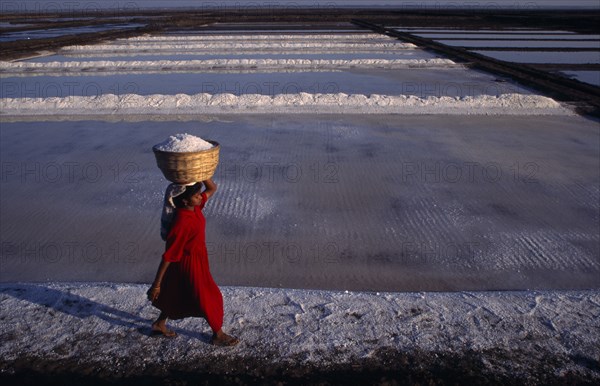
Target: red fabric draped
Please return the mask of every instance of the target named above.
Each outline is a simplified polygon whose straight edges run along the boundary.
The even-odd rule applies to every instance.
[[[202,210],[207,200],[206,194],[202,193],[202,203],[192,211],[184,209],[177,209],[167,239],[165,252],[162,257],[165,261],[171,262],[163,278],[160,295],[153,305],[167,314],[170,319],[181,319],[185,317],[205,317],[213,331],[220,331],[223,321],[223,302],[222,295],[210,272],[205,237],[205,220]]]

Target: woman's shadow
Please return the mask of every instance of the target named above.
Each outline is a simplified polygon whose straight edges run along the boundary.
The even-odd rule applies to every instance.
[[[0,284],[0,293],[19,299],[40,305],[47,308],[72,316],[84,319],[95,317],[115,325],[134,329],[139,333],[148,336],[157,336],[152,333],[151,325],[151,321],[134,314],[100,303],[76,294],[47,287],[42,284],[18,283],[13,284]],[[211,339],[211,335],[200,333],[200,332],[174,328],[178,334],[188,336],[209,343]]]

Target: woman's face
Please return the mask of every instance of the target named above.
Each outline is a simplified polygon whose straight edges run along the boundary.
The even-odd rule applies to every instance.
[[[201,193],[200,191],[191,196],[189,200],[184,200],[184,204],[185,202],[187,206],[191,206],[191,207],[195,206],[200,205],[202,201]]]

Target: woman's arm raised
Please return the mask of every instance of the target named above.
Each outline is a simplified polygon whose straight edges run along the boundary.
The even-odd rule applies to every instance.
[[[215,182],[214,182],[211,177],[203,182],[206,188],[204,192],[206,195],[208,200],[217,190],[217,186]]]

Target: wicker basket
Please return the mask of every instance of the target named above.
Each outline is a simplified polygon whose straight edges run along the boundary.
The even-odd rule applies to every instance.
[[[212,141],[207,141],[214,145],[211,149],[195,152],[169,152],[158,150],[155,146],[153,149],[158,166],[167,180],[177,183],[187,183],[205,181],[213,176],[219,161],[219,154],[220,146],[218,142]]]

